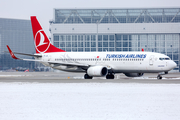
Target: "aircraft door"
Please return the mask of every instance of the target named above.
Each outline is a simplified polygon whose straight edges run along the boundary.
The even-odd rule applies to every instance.
[[[152,66],[154,62],[154,55],[151,55],[149,59],[149,65]]]

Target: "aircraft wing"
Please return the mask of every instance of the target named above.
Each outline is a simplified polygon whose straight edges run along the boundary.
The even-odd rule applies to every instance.
[[[26,59],[18,58],[13,54],[27,55],[28,56],[39,57],[43,57],[40,55],[27,54],[23,53],[16,53],[18,52],[13,53],[9,46],[7,44],[7,47],[12,58],[15,59],[29,61],[42,62],[46,62],[50,64],[66,65],[73,66],[85,67],[89,67],[89,65],[87,64],[73,63],[64,62],[56,61],[46,61],[40,60],[30,59]]]

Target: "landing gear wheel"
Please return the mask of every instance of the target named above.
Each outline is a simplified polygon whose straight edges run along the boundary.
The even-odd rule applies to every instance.
[[[94,77],[92,77],[87,74],[85,74],[84,77],[84,79],[92,79]]]
[[[106,77],[106,79],[114,79],[114,74],[107,74]]]
[[[159,75],[158,74],[157,79],[161,80],[159,79],[162,79],[162,77],[163,76]]]

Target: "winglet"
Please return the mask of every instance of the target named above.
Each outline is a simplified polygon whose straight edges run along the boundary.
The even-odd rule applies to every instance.
[[[144,49],[142,47],[142,52],[144,52]]]
[[[18,58],[17,58],[7,44],[7,47],[12,58],[15,59],[20,59]]]

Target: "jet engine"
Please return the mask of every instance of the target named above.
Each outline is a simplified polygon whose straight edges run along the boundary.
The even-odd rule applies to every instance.
[[[123,73],[128,77],[139,77],[143,76],[144,73]]]
[[[102,66],[91,66],[93,67],[89,67],[87,70],[87,74],[90,76],[95,77],[101,77],[107,75],[108,71],[106,67]]]

